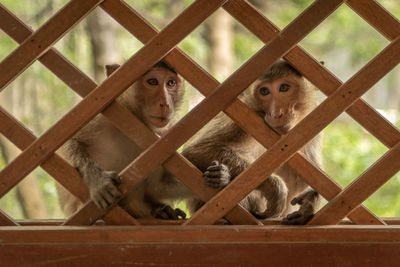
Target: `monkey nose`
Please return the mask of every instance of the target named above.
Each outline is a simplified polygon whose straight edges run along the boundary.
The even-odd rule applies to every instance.
[[[169,104],[165,103],[161,103],[159,104],[161,108],[165,108],[163,107],[168,108],[169,108]]]

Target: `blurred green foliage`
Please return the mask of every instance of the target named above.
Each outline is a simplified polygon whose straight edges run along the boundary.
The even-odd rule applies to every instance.
[[[364,64],[382,50],[389,43],[370,26],[360,18],[347,5],[343,5],[300,43],[304,48],[319,60],[331,59],[325,65],[334,70],[341,59],[334,61],[335,55],[347,55],[349,72],[355,72],[356,68]],[[342,186],[348,185],[384,154],[388,149],[353,121],[346,119],[339,119],[324,129],[324,170]],[[75,104],[78,98],[71,90],[49,71],[38,63],[35,63],[18,79],[32,81],[40,88],[39,102],[40,126],[30,113],[18,118],[39,136]],[[56,45],[60,52],[86,73],[93,77],[91,46],[82,21]],[[58,9],[68,1],[64,0],[44,1],[25,1],[2,0],[2,3],[29,24],[36,29]],[[380,216],[400,216],[400,176],[397,175],[365,202],[366,206]],[[313,2],[312,0],[268,0],[268,7],[264,14],[279,27],[283,28]],[[234,40],[235,68],[237,68],[258,51],[264,44],[240,25],[236,23]],[[209,55],[209,48],[205,36],[207,32],[205,26],[201,25],[179,44],[180,48],[206,69]],[[135,8],[145,12],[159,29],[174,18],[168,16],[169,5],[163,0],[126,0]],[[54,180],[41,170],[35,170],[50,214],[52,218],[62,216],[58,206]],[[143,45],[121,29],[121,34],[117,37],[122,55],[126,60]],[[22,218],[22,212],[13,190],[0,200],[0,208],[15,218]],[[4,33],[0,31],[0,61],[4,58],[18,46]],[[396,0],[383,0],[377,1],[387,8],[396,16],[400,16],[400,2]],[[194,0],[181,0],[181,9],[187,7]],[[0,157],[0,169],[5,166],[4,158]],[[50,3],[54,8],[45,13]],[[393,123],[400,124],[398,117]]]

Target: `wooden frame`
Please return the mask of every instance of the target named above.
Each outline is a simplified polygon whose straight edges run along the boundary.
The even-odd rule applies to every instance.
[[[147,257],[150,246],[160,246],[162,258],[168,258],[166,252],[199,251],[198,255],[205,255],[212,250],[221,251],[225,248],[244,251],[236,255],[251,260],[254,255],[263,265],[277,253],[276,261],[291,263],[279,249],[285,248],[295,260],[307,251],[316,256],[323,240],[327,241],[324,252],[340,253],[354,261],[363,253],[382,253],[381,258],[397,250],[400,231],[397,225],[388,226],[386,221],[376,216],[361,203],[400,170],[400,131],[360,98],[370,88],[400,62],[400,23],[374,0],[317,0],[285,28],[281,31],[245,0],[197,0],[165,28],[159,32],[122,0],[72,0],[38,30],[33,31],[0,3],[0,28],[21,45],[0,63],[0,82],[1,91],[37,59],[81,96],[82,101],[45,133],[38,138],[0,106],[0,132],[23,151],[20,155],[0,172],[0,198],[4,195],[35,168],[39,165],[73,194],[86,204],[76,213],[65,221],[52,225],[45,221],[32,224],[16,221],[0,210],[0,243],[9,263],[24,263],[11,257],[22,252],[32,258],[40,251],[49,249],[58,255],[72,255],[92,243],[91,256],[82,257],[89,262],[92,256],[108,252],[113,248],[123,248],[122,261],[128,260],[130,251],[143,252],[142,262],[150,262]],[[207,203],[188,220],[178,222],[188,226],[138,226],[155,223],[133,218],[117,205],[105,213],[88,200],[88,193],[77,172],[55,152],[63,143],[100,112],[145,151],[120,173],[123,180],[120,189],[124,195],[137,185],[156,167],[162,164],[203,200]],[[391,42],[385,49],[344,84],[296,44],[306,36],[338,7],[345,3]],[[176,151],[185,142],[220,111],[224,112],[269,150],[219,193],[203,184],[200,171]],[[324,93],[328,98],[285,136],[280,137],[243,103],[236,97],[268,67],[283,56]],[[66,59],[52,45],[98,5],[146,45],[102,83],[98,85]],[[159,138],[145,125],[125,108],[113,100],[150,67],[164,57],[185,79],[207,97],[182,119],[163,137]],[[346,112],[368,131],[389,148],[388,152],[344,190],[326,174],[296,152],[342,113]],[[307,182],[329,201],[310,221],[309,225],[335,225],[347,216],[354,225],[295,228],[271,225],[258,220],[236,203],[285,162],[298,172]],[[266,44],[260,51],[221,84],[175,46],[218,8],[223,8]],[[68,226],[82,226],[94,224],[101,217],[109,224],[130,225],[130,228],[106,227],[76,228]],[[225,216],[232,224],[242,224],[248,226],[190,226],[211,224]],[[219,257],[229,263],[236,259],[227,254]],[[40,257],[43,262],[56,260],[52,255]],[[382,245],[374,248],[363,246],[377,242]],[[178,258],[168,262],[170,265],[180,263]],[[203,263],[215,264],[216,257]],[[58,242],[60,247],[52,247],[51,242]],[[146,233],[151,237],[145,240],[141,239]],[[228,243],[224,235],[233,236]],[[118,241],[114,241],[115,236],[123,236]],[[192,243],[188,247],[179,242]],[[190,257],[186,257],[186,263],[191,263]],[[396,258],[392,257],[388,262],[395,262]],[[32,250],[33,243],[39,245]],[[75,259],[64,261],[74,263]]]

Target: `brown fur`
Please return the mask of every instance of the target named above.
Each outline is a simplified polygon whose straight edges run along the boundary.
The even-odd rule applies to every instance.
[[[220,180],[219,183],[210,183],[215,187],[223,187],[229,182],[229,178],[233,179],[243,171],[267,150],[224,114],[220,113],[217,117],[205,126],[185,147],[182,154],[186,157],[204,173],[211,177],[206,182]],[[268,70],[243,93],[240,97],[248,106],[263,118],[273,129],[282,134],[286,133],[314,108],[317,103],[315,93],[315,88],[296,70],[284,61],[279,61]],[[308,185],[290,168],[285,164],[256,189],[240,202],[246,209],[259,218],[281,217],[290,214],[284,221],[291,224],[305,223],[314,212],[318,205],[318,195],[311,191]],[[302,149],[301,153],[318,165],[321,165],[321,138],[317,137]],[[285,93],[278,91],[272,100],[272,93],[267,97],[262,97],[258,94],[260,86],[280,87],[279,83],[290,83],[290,89]],[[292,204],[302,203],[301,214],[295,213],[291,214],[293,207],[286,201],[292,199],[300,193],[302,194]],[[203,204],[196,198],[192,198],[188,203],[189,211],[194,212]],[[191,195],[182,190],[184,198]],[[273,120],[273,115],[278,118]],[[229,177],[225,182],[221,181]],[[217,176],[217,180],[213,176]]]
[[[120,197],[120,193],[117,187],[119,180],[118,174],[140,154],[142,150],[114,126],[103,115],[98,115],[84,127],[60,149],[62,154],[81,174],[84,182],[88,185],[91,199],[101,208],[106,208]],[[161,61],[142,76],[116,100],[126,107],[159,135],[167,131],[174,122],[177,110],[182,101],[184,91],[182,79],[174,70]],[[167,218],[182,215],[179,210],[171,210],[169,206],[166,211],[166,207],[159,198],[161,189],[159,181],[162,176],[163,171],[160,166],[151,175],[120,202],[131,214],[137,217],[163,217]],[[70,215],[80,207],[82,203],[59,185],[59,197],[62,208],[66,215]],[[119,65],[106,65],[107,76],[117,69]],[[149,85],[150,79],[157,79],[157,85]],[[172,80],[176,81],[176,86],[171,86],[166,85]]]

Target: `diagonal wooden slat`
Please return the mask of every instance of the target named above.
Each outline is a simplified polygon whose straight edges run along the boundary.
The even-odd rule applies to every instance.
[[[372,111],[372,115],[373,114],[377,113],[372,109],[369,109]],[[233,1],[235,0],[231,1],[231,2],[235,2]],[[303,158],[302,158],[303,160],[305,159]],[[379,121],[378,119],[377,121]],[[111,1],[110,0],[110,2],[111,2]],[[368,106],[367,105],[367,107],[368,107]],[[392,146],[393,146],[393,145],[392,144]]]
[[[382,34],[389,40],[393,40],[400,35],[400,21],[391,14],[387,10],[374,0],[347,0],[345,3],[372,26]]]
[[[53,154],[53,156],[46,161],[42,166],[43,169],[56,179],[74,195],[82,201],[86,201],[88,198],[88,193],[86,185],[82,181],[78,172],[61,158],[57,154]],[[34,135],[1,107],[0,108],[0,132],[10,141],[22,150],[29,146],[36,138]]]
[[[225,9],[240,22],[251,31],[257,35],[263,42],[267,43],[271,38],[279,33],[279,29],[274,25],[247,2],[243,1],[231,1],[224,5]],[[299,154],[299,153],[295,153],[296,161],[292,158],[286,163],[298,173],[302,173],[303,179],[307,179],[307,183],[312,186],[311,178],[318,182],[319,193],[327,199],[331,199],[334,195],[331,194],[331,188],[333,185],[336,192],[340,192],[340,187],[328,176],[324,174]],[[283,57],[295,66],[298,62],[309,67],[301,66],[300,69],[306,77],[322,77],[330,76],[332,81],[336,81],[337,86],[330,93],[340,86],[341,82],[328,72],[322,69],[319,63],[314,59],[306,54],[300,47],[296,46],[289,53]],[[353,221],[360,224],[384,224],[384,222],[362,206],[350,216]],[[268,139],[253,134],[254,137],[267,148],[279,139],[278,135],[274,134]],[[400,139],[400,133],[391,124],[388,126],[384,124],[384,128],[391,130],[388,132],[393,134],[389,136],[392,143],[392,136],[396,136],[397,132]],[[370,108],[371,112],[367,113],[373,118],[381,118],[380,115]],[[325,89],[326,80],[317,80],[316,85]],[[352,106],[361,106],[356,104],[364,101],[359,100]],[[351,114],[355,114],[354,109],[349,108]],[[321,69],[320,73],[314,73],[319,70]],[[263,126],[257,125],[258,129]],[[309,69],[312,65],[314,68]]]
[[[174,48],[165,58],[166,61],[173,66],[181,75],[204,95],[207,96],[211,94],[220,84],[220,83],[194,62],[183,52],[178,48]],[[120,0],[115,1],[105,1],[101,6],[123,26],[130,32],[136,36],[141,42],[145,43],[159,32],[147,22],[127,4]],[[265,125],[264,121],[239,100],[235,100],[224,112],[229,116],[242,128],[256,136],[271,137],[274,135],[270,128]],[[248,121],[254,122],[249,125]]]
[[[46,160],[58,147],[75,133],[80,128],[91,119],[99,112],[104,109],[130,85],[142,75],[149,67],[157,62],[167,53],[205,18],[221,5],[224,1],[223,0],[210,2],[203,0],[195,2],[176,19],[153,39],[134,56],[130,59],[85,98],[74,108],[7,166],[0,172],[0,197],[37,166]]]
[[[77,69],[56,50],[53,48],[42,56],[39,60],[70,87],[82,96],[86,96],[90,91],[96,88],[96,84],[88,77]],[[115,101],[103,114],[107,118],[116,126],[136,143],[144,149],[150,145],[159,138],[146,126],[125,108]],[[184,173],[187,178],[182,181],[198,195],[205,202],[212,197],[217,191],[205,185],[201,174],[193,165],[189,165],[183,157],[176,153],[176,159],[171,158],[171,163],[163,164],[169,171],[179,177]],[[4,30],[17,42],[22,42],[32,31],[21,21],[16,18],[13,14],[0,4],[0,13],[5,22],[0,24],[0,28]],[[239,206],[226,216],[232,223],[239,224],[260,224],[260,222]],[[117,10],[117,14],[124,17],[122,12],[126,7],[119,1],[106,1],[103,3],[121,3],[122,10]],[[77,180],[76,179],[69,182],[76,187],[81,188],[81,179]],[[109,212],[104,219],[109,223],[117,220],[111,217]],[[83,203],[87,198],[79,198]],[[126,222],[118,224],[128,224]]]
[[[46,162],[42,164],[42,168],[79,199],[83,202],[87,201],[88,195],[87,186],[82,181],[77,171],[56,154],[53,154]],[[29,130],[25,129],[23,125],[19,123],[0,106],[0,132],[20,149],[23,150],[33,142],[36,138]],[[118,224],[122,225],[139,224],[134,218],[128,214],[120,207],[116,207],[112,212],[107,214],[104,219],[109,224]]]
[[[236,100],[224,112],[238,123],[242,129],[250,133],[262,144],[267,148],[279,139],[279,136],[267,126],[261,118],[244,105],[240,100]],[[123,26],[141,41],[145,43],[158,32],[138,14],[127,5],[121,1],[106,1],[101,4],[102,8],[112,16]],[[200,67],[195,65],[183,52],[178,49],[174,49],[165,59],[182,75],[206,96],[212,92],[211,88],[215,88],[220,84]],[[259,22],[266,19],[249,4],[244,1],[229,1],[223,7],[238,19],[245,21],[244,25],[253,31],[259,25],[263,26],[261,31],[263,36],[267,36],[262,40],[267,43],[275,33],[268,34],[269,27],[265,27]],[[335,192],[340,192],[340,187],[305,159],[301,160],[302,156],[296,153],[297,161],[294,165],[291,158],[288,162],[288,165],[308,179],[312,177],[319,182],[319,191],[325,198],[329,200],[335,196],[331,194],[331,186],[334,186]],[[384,224],[384,222],[378,218],[363,206],[362,206],[349,216],[355,223],[362,224]],[[327,182],[321,186],[321,180],[327,180]],[[205,184],[200,181],[199,187]],[[298,166],[300,161],[302,163],[300,169]],[[249,16],[244,16],[241,14],[249,14]],[[193,177],[190,181],[194,181]],[[244,114],[246,116],[239,116]],[[188,182],[182,181],[186,184]]]
[[[15,226],[20,225],[16,222],[6,214],[2,211],[0,209],[0,226]]]
[[[309,223],[311,225],[336,224],[350,212],[360,205],[365,200],[400,170],[400,142],[391,149],[379,160],[367,170],[356,180],[348,186],[345,190],[340,193],[332,200],[323,207],[312,219]]]
[[[310,164],[306,158],[302,157],[297,153],[287,162],[289,166],[292,164],[296,166],[296,170],[301,177],[310,185],[324,197],[328,201],[332,199],[342,191],[342,187],[338,184],[321,170],[319,170],[316,168],[309,168]],[[382,219],[378,217],[369,210],[363,205],[361,205],[348,214],[348,218],[353,222],[360,225],[372,225],[379,224],[383,225],[386,224]]]
[[[120,173],[121,176],[129,178],[120,187],[121,191],[125,193],[142,181],[151,171],[154,167],[159,165],[170,156],[189,138],[219,112],[224,109],[254,80],[261,75],[264,69],[271,65],[297,42],[312,30],[321,21],[340,5],[342,1],[332,1],[320,0],[315,2],[291,24],[281,32],[280,36],[275,38],[232,75],[215,91],[198,105],[187,115],[176,124],[173,128],[154,144],[137,158],[132,164]],[[91,202],[85,204],[84,209],[90,210],[95,205]],[[102,212],[99,209],[97,215],[93,211],[90,216],[101,216]],[[308,29],[304,29],[306,24]]]
[[[321,66],[319,62],[313,58],[297,45],[283,57],[321,90],[324,94],[329,95],[333,93],[343,83],[325,68]],[[346,112],[379,140],[387,146],[392,148],[400,139],[400,133],[396,127],[389,122],[361,99],[358,99]],[[264,42],[268,42],[272,38],[279,32],[279,29],[271,22],[245,1],[231,1],[224,5],[226,10]],[[398,22],[394,23],[388,16],[381,16],[378,21],[383,21],[385,25],[389,24],[398,28],[400,27]],[[391,34],[394,36],[400,36],[395,34],[400,30],[396,30]],[[380,14],[386,11],[381,9]],[[377,122],[381,122],[379,125]]]
[[[71,0],[68,4],[59,11],[49,20],[33,34],[27,39],[15,50],[6,58],[0,63],[0,69],[3,70],[7,69],[7,71],[2,71],[0,74],[0,92],[8,84],[27,68],[38,58],[44,53],[71,28],[76,24],[87,14],[104,0],[89,0],[85,1],[75,0]]]
[[[400,54],[396,52],[400,50],[400,37],[399,37],[363,68],[351,79],[339,88],[336,92],[331,95],[288,133],[277,142],[251,166],[248,168],[212,199],[208,202],[195,214],[187,222],[187,224],[207,224],[212,223],[224,215],[231,207],[235,203],[239,201],[269,176],[277,168],[293,156],[295,152],[308,142],[317,134],[339,115],[380,79],[399,63],[400,59]]]

